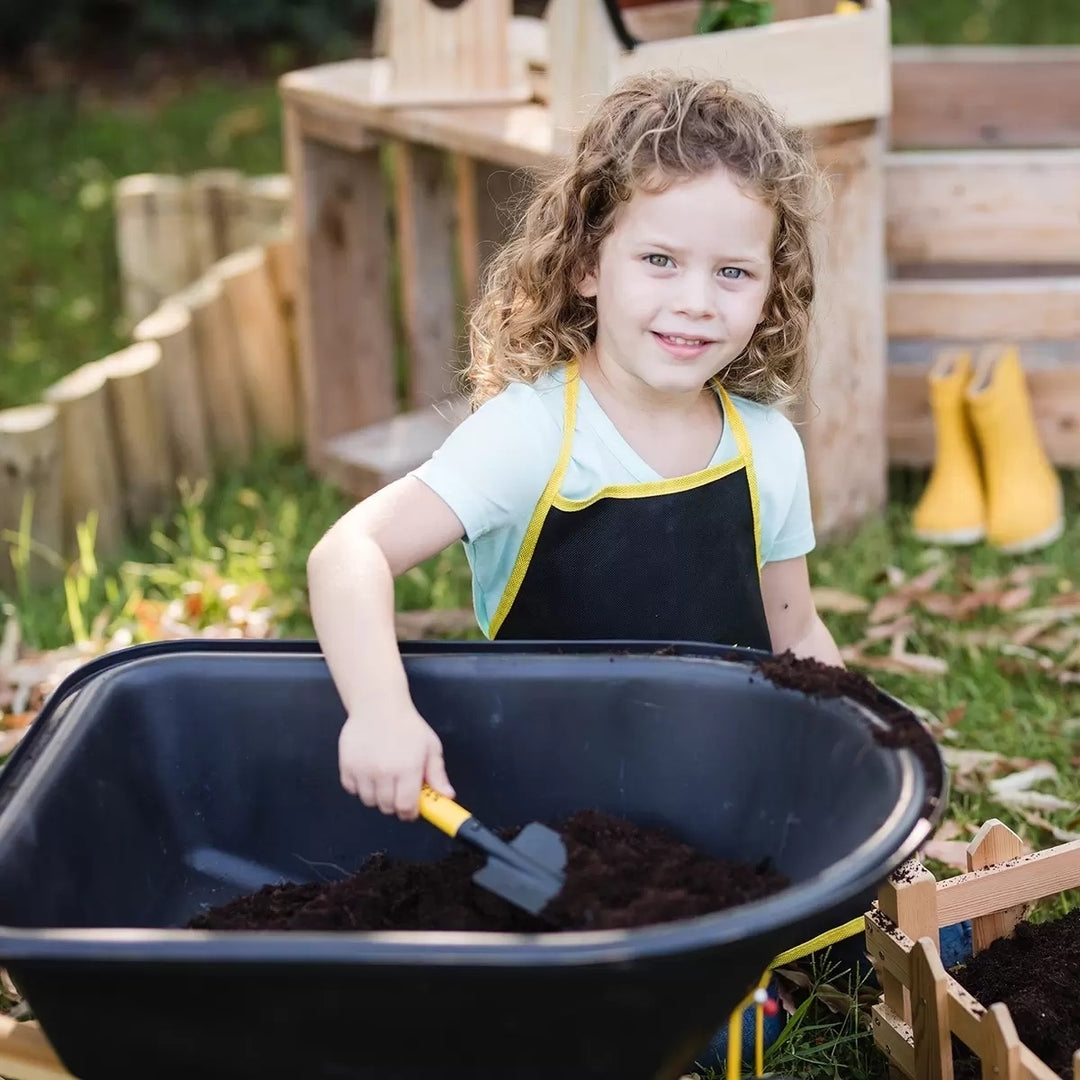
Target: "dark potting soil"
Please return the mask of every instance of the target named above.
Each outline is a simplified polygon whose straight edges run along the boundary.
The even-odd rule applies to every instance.
[[[870,709],[886,726],[870,725],[872,736],[879,745],[896,749],[911,748],[927,771],[931,781],[931,790],[943,790],[942,762],[935,751],[934,741],[927,738],[926,727],[911,710],[889,696],[861,673],[825,664],[814,659],[797,657],[790,651],[760,660],[754,666],[777,687],[799,690],[811,697],[824,698],[845,697]]]
[[[1064,1080],[1071,1080],[1073,1075],[1072,1056],[1080,1046],[1080,908],[1061,918],[1041,924],[1020,923],[1012,938],[1000,939],[962,965],[950,970],[950,974],[985,1007],[1001,1001],[1009,1008],[1019,1039]],[[979,1080],[981,1073],[977,1056],[954,1038],[954,1080]]]
[[[272,885],[196,916],[188,925],[193,929],[230,930],[368,931],[383,930],[449,930],[535,932],[556,930],[629,928],[701,915],[758,899],[785,888],[789,881],[765,864],[755,865],[712,858],[695,850],[665,830],[640,827],[622,818],[586,809],[551,825],[562,835],[567,849],[567,878],[563,890],[538,919],[476,885],[470,878],[485,858],[462,843],[437,862],[403,861],[377,853],[349,878],[330,883]],[[502,831],[504,839],[516,834],[517,829]]]

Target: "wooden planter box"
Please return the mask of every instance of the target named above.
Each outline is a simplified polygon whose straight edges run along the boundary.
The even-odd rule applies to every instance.
[[[545,17],[549,32],[550,102],[559,144],[566,143],[593,101],[626,76],[656,69],[672,69],[722,77],[762,94],[796,126],[810,128],[884,117],[890,109],[888,0],[868,0],[860,12],[834,15],[835,0],[776,0],[774,21],[766,25],[697,35],[693,28],[701,6],[699,0],[635,5],[623,11],[624,25],[640,43],[628,50],[620,41],[600,0],[550,0]]]
[[[1025,904],[1080,885],[1080,840],[1027,855],[1019,838],[1000,822],[992,819],[985,824],[968,849],[969,873],[938,882],[916,859],[901,866],[880,890],[878,902],[866,917],[866,944],[883,985],[883,998],[873,1009],[875,1042],[899,1073],[915,1080],[951,1080],[953,1073],[951,1038],[954,1034],[980,1057],[983,1076],[1001,1080],[1056,1080],[1057,1074],[1018,1039],[1008,1008],[1000,1003],[981,1004],[944,971],[938,950],[938,929],[963,920],[972,920],[975,951],[984,949],[999,937],[1008,936],[1023,917]],[[1073,1058],[1073,1078],[1080,1080],[1080,1047]]]

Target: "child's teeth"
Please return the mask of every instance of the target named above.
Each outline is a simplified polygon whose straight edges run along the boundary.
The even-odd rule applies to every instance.
[[[669,336],[669,340],[680,345],[699,345],[703,343],[703,339],[692,339],[674,336]]]

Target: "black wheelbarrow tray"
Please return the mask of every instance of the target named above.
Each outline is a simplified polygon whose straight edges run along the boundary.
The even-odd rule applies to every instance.
[[[942,811],[947,775],[930,732],[918,722],[914,747],[894,748],[880,736],[897,701],[881,693],[879,708],[778,687],[756,671],[757,654],[708,646],[619,643],[402,643],[413,698],[442,738],[452,779],[473,812],[494,827],[561,818],[587,806],[672,830],[707,854],[756,861],[768,856],[793,884],[768,898],[710,915],[624,931],[511,934],[444,932],[205,932],[182,929],[194,914],[270,883],[341,878],[378,850],[403,858],[436,859],[451,842],[424,823],[405,824],[364,807],[340,788],[335,749],[344,711],[315,643],[194,640],[133,647],[90,662],[60,685],[0,775],[0,956],[68,1070],[85,1080],[275,1077],[415,1080],[471,1078],[669,1078],[684,1072],[775,955],[867,910],[876,886],[928,838]]]

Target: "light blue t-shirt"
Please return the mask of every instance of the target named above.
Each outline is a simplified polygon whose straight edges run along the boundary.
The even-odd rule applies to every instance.
[[[513,383],[461,422],[429,460],[411,472],[441,497],[461,521],[465,532],[464,546],[472,571],[474,605],[478,623],[486,635],[516,561],[529,521],[554,469],[561,446],[564,417],[564,368],[540,376],[534,384]],[[752,449],[759,494],[761,564],[803,556],[815,546],[803,445],[792,423],[777,410],[733,395],[730,399],[744,423]],[[629,446],[589,390],[584,380],[580,380],[571,458],[558,494],[569,500],[584,500],[611,485],[657,482],[664,479]],[[709,467],[739,456],[731,425],[727,422]]]

